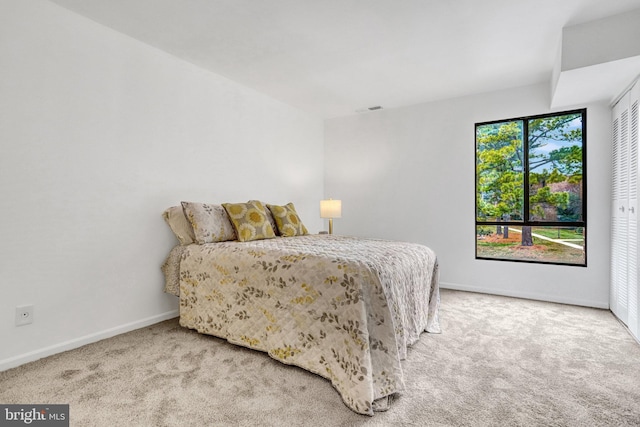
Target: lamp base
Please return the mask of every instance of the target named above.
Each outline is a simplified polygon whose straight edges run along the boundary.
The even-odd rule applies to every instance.
[[[329,220],[329,234],[333,234],[333,220],[331,217]]]

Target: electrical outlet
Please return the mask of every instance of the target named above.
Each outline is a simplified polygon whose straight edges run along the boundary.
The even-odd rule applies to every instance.
[[[15,325],[20,326],[27,325],[33,323],[34,309],[34,305],[28,305],[24,306],[20,306],[16,307],[15,316]]]

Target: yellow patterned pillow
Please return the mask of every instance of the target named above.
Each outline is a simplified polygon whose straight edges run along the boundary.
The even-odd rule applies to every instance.
[[[308,234],[308,231],[300,219],[292,202],[284,206],[271,205],[267,205],[275,220],[279,234],[284,237],[290,237],[304,235]]]
[[[247,241],[274,238],[275,234],[271,225],[267,219],[266,210],[262,203],[258,201],[252,201],[245,203],[239,203],[233,204],[227,203],[221,204],[227,212],[234,228],[239,241]]]
[[[272,227],[273,230],[276,235],[277,237],[278,235],[278,231],[276,223],[271,212],[268,208],[265,208],[265,211],[267,219]],[[249,204],[255,201],[257,200],[249,200]],[[262,203],[258,201],[258,202],[262,204]]]

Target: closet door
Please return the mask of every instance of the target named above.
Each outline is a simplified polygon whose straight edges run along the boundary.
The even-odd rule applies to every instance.
[[[639,166],[638,151],[640,139],[639,129],[640,113],[639,109],[640,99],[640,83],[636,83],[630,92],[629,107],[629,209],[628,230],[629,234],[628,245],[628,319],[627,324],[631,332],[636,338],[640,338],[639,332],[640,326],[640,317],[639,313],[640,307],[640,284],[638,281],[638,269],[640,265],[638,255],[638,240],[640,237],[638,227],[638,172]]]
[[[613,108],[612,138],[613,142],[612,165],[613,173],[612,182],[611,278],[610,307],[614,314],[627,325],[632,334],[640,341],[640,284],[639,280],[640,256],[639,243],[640,237],[638,203],[640,196],[640,187],[638,183],[640,136],[640,83],[636,83],[633,87]]]
[[[629,166],[629,104],[630,94],[628,93],[614,106],[612,131],[613,136],[612,169],[613,173],[612,180],[612,190],[611,269],[610,306],[615,315],[626,324],[628,320],[628,245],[629,235],[628,224]]]

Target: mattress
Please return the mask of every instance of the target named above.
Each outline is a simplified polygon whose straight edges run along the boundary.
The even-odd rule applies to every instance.
[[[331,235],[308,235],[246,242],[234,241],[175,247],[163,267],[167,281],[167,291],[180,295],[180,325],[225,339],[232,343],[265,352],[280,362],[300,367],[330,380],[347,406],[357,413],[372,415],[376,404],[405,388],[401,361],[407,357],[407,349],[420,338],[422,332],[440,333],[438,265],[435,253],[424,245],[409,243]]]

